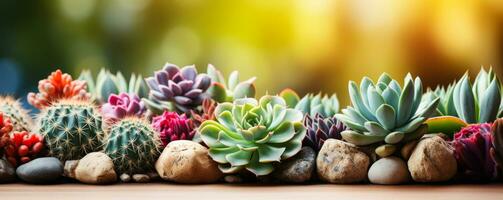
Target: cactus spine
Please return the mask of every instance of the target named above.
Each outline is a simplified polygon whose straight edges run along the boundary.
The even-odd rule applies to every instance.
[[[33,127],[33,122],[32,118],[27,110],[24,109],[21,105],[19,101],[10,96],[0,96],[0,112],[4,114],[6,117],[10,118],[13,125],[13,130],[19,132],[26,131],[30,132]]]
[[[49,150],[49,154],[63,161],[70,160],[80,159],[88,153],[101,150],[102,144],[102,140],[104,135],[102,127],[102,118],[97,109],[91,102],[83,100],[62,100],[42,110],[38,117],[36,130],[44,136],[47,146]]]

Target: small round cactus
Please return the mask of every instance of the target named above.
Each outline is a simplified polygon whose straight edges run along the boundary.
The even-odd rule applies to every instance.
[[[33,120],[28,111],[24,109],[21,105],[19,101],[10,96],[0,96],[0,112],[1,112],[10,119],[13,125],[14,132],[15,131],[30,131],[33,127]]]
[[[49,154],[63,161],[80,159],[88,153],[101,150],[104,133],[102,127],[102,118],[94,104],[88,101],[78,100],[60,100],[42,111],[38,117],[36,130],[44,136]]]
[[[128,117],[123,119],[111,126],[106,141],[105,152],[113,161],[116,170],[119,174],[124,173],[130,174],[147,173],[155,170],[154,166],[156,161],[160,154],[161,143],[159,137],[146,120],[133,117]]]
[[[164,146],[165,146],[172,141],[179,140],[192,140],[195,134],[195,127],[192,120],[187,118],[184,114],[180,115],[174,112],[165,111],[162,115],[154,117],[152,123],[153,129],[160,133],[160,138]]]
[[[13,166],[17,166],[28,162],[35,158],[41,154],[44,147],[44,140],[42,135],[25,131],[20,132],[15,132],[12,134],[10,136],[9,142],[5,149],[6,158]]]

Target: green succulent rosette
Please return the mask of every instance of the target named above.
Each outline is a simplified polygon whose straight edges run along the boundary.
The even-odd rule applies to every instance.
[[[423,108],[419,109],[423,93],[421,80],[418,78],[413,79],[410,74],[405,77],[403,89],[397,81],[392,79],[388,74],[382,74],[377,83],[366,77],[362,80],[359,89],[355,82],[351,81],[349,84],[349,91],[352,105],[342,110],[342,114],[335,114],[336,118],[341,121],[351,129],[341,133],[343,139],[353,144],[362,146],[377,143],[383,143],[388,146],[414,139],[421,137],[427,130],[427,126],[423,124],[436,110],[439,100],[436,98]]]
[[[268,95],[263,97],[258,101],[252,98],[246,98],[235,100],[234,103],[222,103],[217,106],[215,112],[216,120],[206,120],[199,128],[201,138],[209,148],[209,154],[219,165],[220,170],[225,173],[235,173],[241,170],[245,169],[259,176],[267,175],[273,172],[276,163],[296,155],[300,150],[306,133],[302,123],[303,115],[300,111],[288,108],[283,98],[276,96],[270,96]]]

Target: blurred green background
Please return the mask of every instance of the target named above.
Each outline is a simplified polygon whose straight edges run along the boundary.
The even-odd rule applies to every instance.
[[[195,64],[200,71],[205,72],[207,63],[213,64],[227,74],[234,70],[239,70],[243,79],[257,75],[257,87],[259,95],[278,92],[287,87],[295,89],[301,94],[312,92],[337,93],[342,103],[347,105],[347,80],[360,80],[362,76],[376,77],[384,70],[399,80],[408,72],[421,77],[425,85],[448,84],[468,70],[473,76],[481,66],[493,66],[499,75],[502,71],[503,45],[503,0],[382,0],[378,1],[368,0],[291,0],[220,1],[186,0],[163,1],[159,0],[37,0],[28,1],[6,0],[0,2],[0,92],[25,97],[27,92],[36,90],[38,80],[46,77],[51,71],[60,68],[76,77],[84,67],[92,69],[95,74],[103,67],[128,73],[133,72],[149,76],[167,62],[183,65]]]

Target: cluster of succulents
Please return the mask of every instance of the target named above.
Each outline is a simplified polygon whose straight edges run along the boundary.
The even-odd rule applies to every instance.
[[[156,162],[164,148],[177,140],[190,140],[201,143],[208,151],[206,158],[211,159],[223,174],[253,174],[258,177],[271,175],[280,165],[293,159],[304,147],[320,154],[327,140],[333,139],[343,141],[360,150],[369,149],[381,158],[398,154],[400,148],[401,159],[408,159],[404,152],[410,144],[415,144],[427,133],[444,133],[454,152],[460,177],[470,180],[496,180],[503,176],[503,118],[497,119],[503,115],[502,86],[494,71],[482,69],[472,84],[467,74],[450,86],[427,90],[424,94],[421,80],[408,74],[402,84],[383,73],[376,82],[365,76],[359,85],[351,80],[348,86],[351,104],[339,112],[340,105],[336,95],[307,94],[301,98],[293,89],[287,89],[276,95],[266,95],[256,98],[255,77],[241,82],[237,71],[232,72],[226,80],[221,72],[212,65],[208,65],[207,74],[197,72],[195,66],[179,67],[168,62],[163,68],[144,80],[141,75],[131,75],[129,81],[119,72],[114,74],[103,68],[95,80],[89,71],[83,71],[78,80],[58,70],[39,82],[38,93],[28,93],[28,102],[40,111],[34,123],[28,111],[13,97],[0,97],[0,155],[16,167],[46,154],[62,161],[77,160],[92,152],[102,152],[111,158],[116,172],[122,174],[150,173],[156,170]]]

